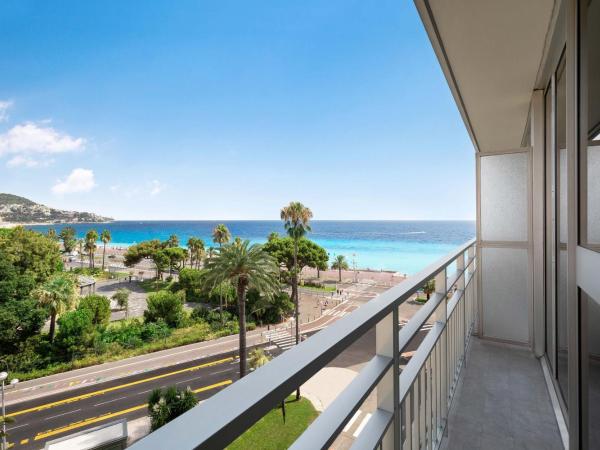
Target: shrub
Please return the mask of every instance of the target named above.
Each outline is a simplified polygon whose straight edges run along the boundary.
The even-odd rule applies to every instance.
[[[202,273],[199,269],[186,268],[182,268],[179,273],[179,287],[185,291],[186,299],[188,301],[199,301],[202,297],[201,293],[202,289]]]
[[[151,430],[154,431],[182,414],[194,407],[198,402],[193,392],[189,387],[184,390],[172,386],[162,391],[161,388],[153,390],[148,399],[148,410],[151,421]]]
[[[71,356],[77,353],[84,353],[93,345],[96,329],[93,323],[93,314],[88,308],[83,308],[68,312],[61,316],[58,321],[59,327],[59,331],[54,342],[56,347],[68,356]]]
[[[111,312],[110,307],[110,302],[108,298],[101,295],[91,294],[81,299],[77,309],[88,309],[92,315],[92,322],[97,328],[103,329],[107,326],[110,320],[110,316]]]
[[[144,313],[144,320],[147,322],[156,322],[161,319],[170,327],[176,328],[182,325],[184,319],[183,306],[183,301],[182,296],[178,293],[171,293],[173,292],[163,290],[155,293],[151,293],[148,297],[148,302],[147,309]]]

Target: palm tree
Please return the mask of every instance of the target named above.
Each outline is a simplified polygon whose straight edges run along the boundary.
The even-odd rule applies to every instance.
[[[105,229],[106,230],[103,230],[100,236],[100,238],[103,244],[102,266],[102,271],[104,271],[105,267],[105,258],[106,246],[111,240],[112,239],[111,234],[109,230]]]
[[[247,367],[246,354],[246,293],[248,289],[256,289],[264,296],[271,297],[277,292],[279,285],[277,277],[278,270],[276,261],[258,244],[250,245],[250,241],[247,240],[222,247],[221,251],[207,264],[206,281],[209,286],[215,286],[227,280],[231,281],[236,288],[238,304],[239,336],[240,366],[240,377],[245,376]]]
[[[231,238],[231,234],[229,230],[225,224],[218,224],[213,230],[212,236],[213,242],[219,244],[219,252],[223,246],[222,245],[229,242]],[[223,299],[222,295],[219,295],[221,322],[224,323],[223,306]],[[240,239],[237,236],[236,239]]]
[[[194,268],[194,263],[198,268],[204,252],[205,245],[203,240],[199,238],[190,237],[187,242],[188,252],[189,250],[190,263],[190,267]]]
[[[48,308],[50,313],[50,325],[49,336],[50,342],[54,341],[56,322],[57,316],[74,308],[77,301],[77,297],[74,279],[66,273],[62,272],[53,276],[40,286],[34,293],[40,304]]]
[[[343,281],[342,280],[342,270],[348,270],[349,266],[345,256],[343,255],[337,255],[334,260],[332,264],[332,269],[337,269],[339,273],[339,282]]]
[[[292,297],[295,307],[295,312],[294,314],[296,326],[296,346],[300,341],[299,305],[298,286],[298,242],[307,232],[312,231],[309,222],[313,215],[310,209],[299,202],[290,202],[289,205],[282,208],[280,214],[281,220],[284,220],[284,226],[289,236],[293,239],[294,245],[293,264],[293,268],[291,276],[292,286]],[[298,400],[300,397],[300,391],[298,387],[296,394]]]
[[[85,241],[82,239],[78,239],[77,242],[78,249],[79,253],[80,263],[80,267],[83,268],[83,253],[85,245]]]
[[[429,300],[431,296],[432,293],[435,292],[435,281],[432,279],[425,283],[423,287],[423,291],[426,296],[426,299]]]
[[[218,244],[220,249],[223,243],[224,244],[229,242],[231,238],[231,234],[229,230],[225,224],[218,224],[213,230],[212,234],[213,242]]]
[[[94,255],[97,248],[97,242],[99,238],[97,231],[92,229],[86,233],[85,238],[85,247],[88,252],[89,258],[89,267],[93,269],[95,265],[94,260]]]
[[[59,239],[55,229],[53,228],[49,228],[47,232],[47,236],[54,241],[58,241]]]

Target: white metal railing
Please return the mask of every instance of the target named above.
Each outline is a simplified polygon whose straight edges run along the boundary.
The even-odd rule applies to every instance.
[[[135,444],[132,448],[156,450],[167,448],[190,449],[225,447],[301,385],[372,328],[376,328],[376,354],[342,392],[292,445],[294,449],[316,449],[329,447],[368,396],[376,389],[377,406],[369,421],[353,444],[353,448],[435,449],[439,446],[447,423],[447,415],[477,316],[477,262],[474,241],[470,241],[432,265],[370,301],[361,307],[232,385]],[[435,292],[402,329],[399,320],[399,306],[431,280],[435,279]],[[401,367],[401,353],[416,340],[422,339],[406,366]],[[457,269],[449,276],[449,267],[454,265]]]

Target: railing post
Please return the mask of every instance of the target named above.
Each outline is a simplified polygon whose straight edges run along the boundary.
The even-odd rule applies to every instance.
[[[399,325],[398,308],[396,304],[391,313],[389,314],[376,325],[376,354],[393,358],[393,364],[391,368],[381,380],[377,386],[377,404],[378,408],[389,412],[393,414],[393,422],[383,437],[381,444],[382,450],[392,449],[396,449],[400,448],[401,436],[399,399],[400,395],[399,382],[399,345],[398,341],[399,333]]]
[[[441,352],[440,371],[441,377],[440,381],[441,387],[441,399],[440,412],[442,429],[447,430],[446,424],[447,418],[448,396],[448,339],[447,316],[447,270],[445,266],[435,277],[435,293],[443,295],[444,299],[437,308],[435,320],[444,324],[444,329],[441,335]]]

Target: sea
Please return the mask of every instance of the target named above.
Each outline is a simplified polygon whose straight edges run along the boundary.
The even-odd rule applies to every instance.
[[[383,270],[411,274],[417,272],[475,236],[475,221],[323,221],[315,220],[311,222],[312,231],[307,236],[328,251],[331,261],[337,255],[345,255],[351,267],[360,269]],[[99,232],[107,228],[112,236],[111,247],[125,247],[145,240],[154,239],[166,240],[170,235],[175,234],[179,237],[181,245],[185,246],[187,239],[192,236],[202,238],[208,246],[212,245],[211,233],[216,224],[223,223],[230,229],[232,236],[250,240],[253,243],[264,243],[271,232],[285,233],[282,221],[147,221],[120,221],[98,224],[62,224],[53,226],[41,225],[27,227],[44,233],[52,226],[58,233],[64,226],[72,226],[79,237],[83,237],[88,230],[94,228]]]

